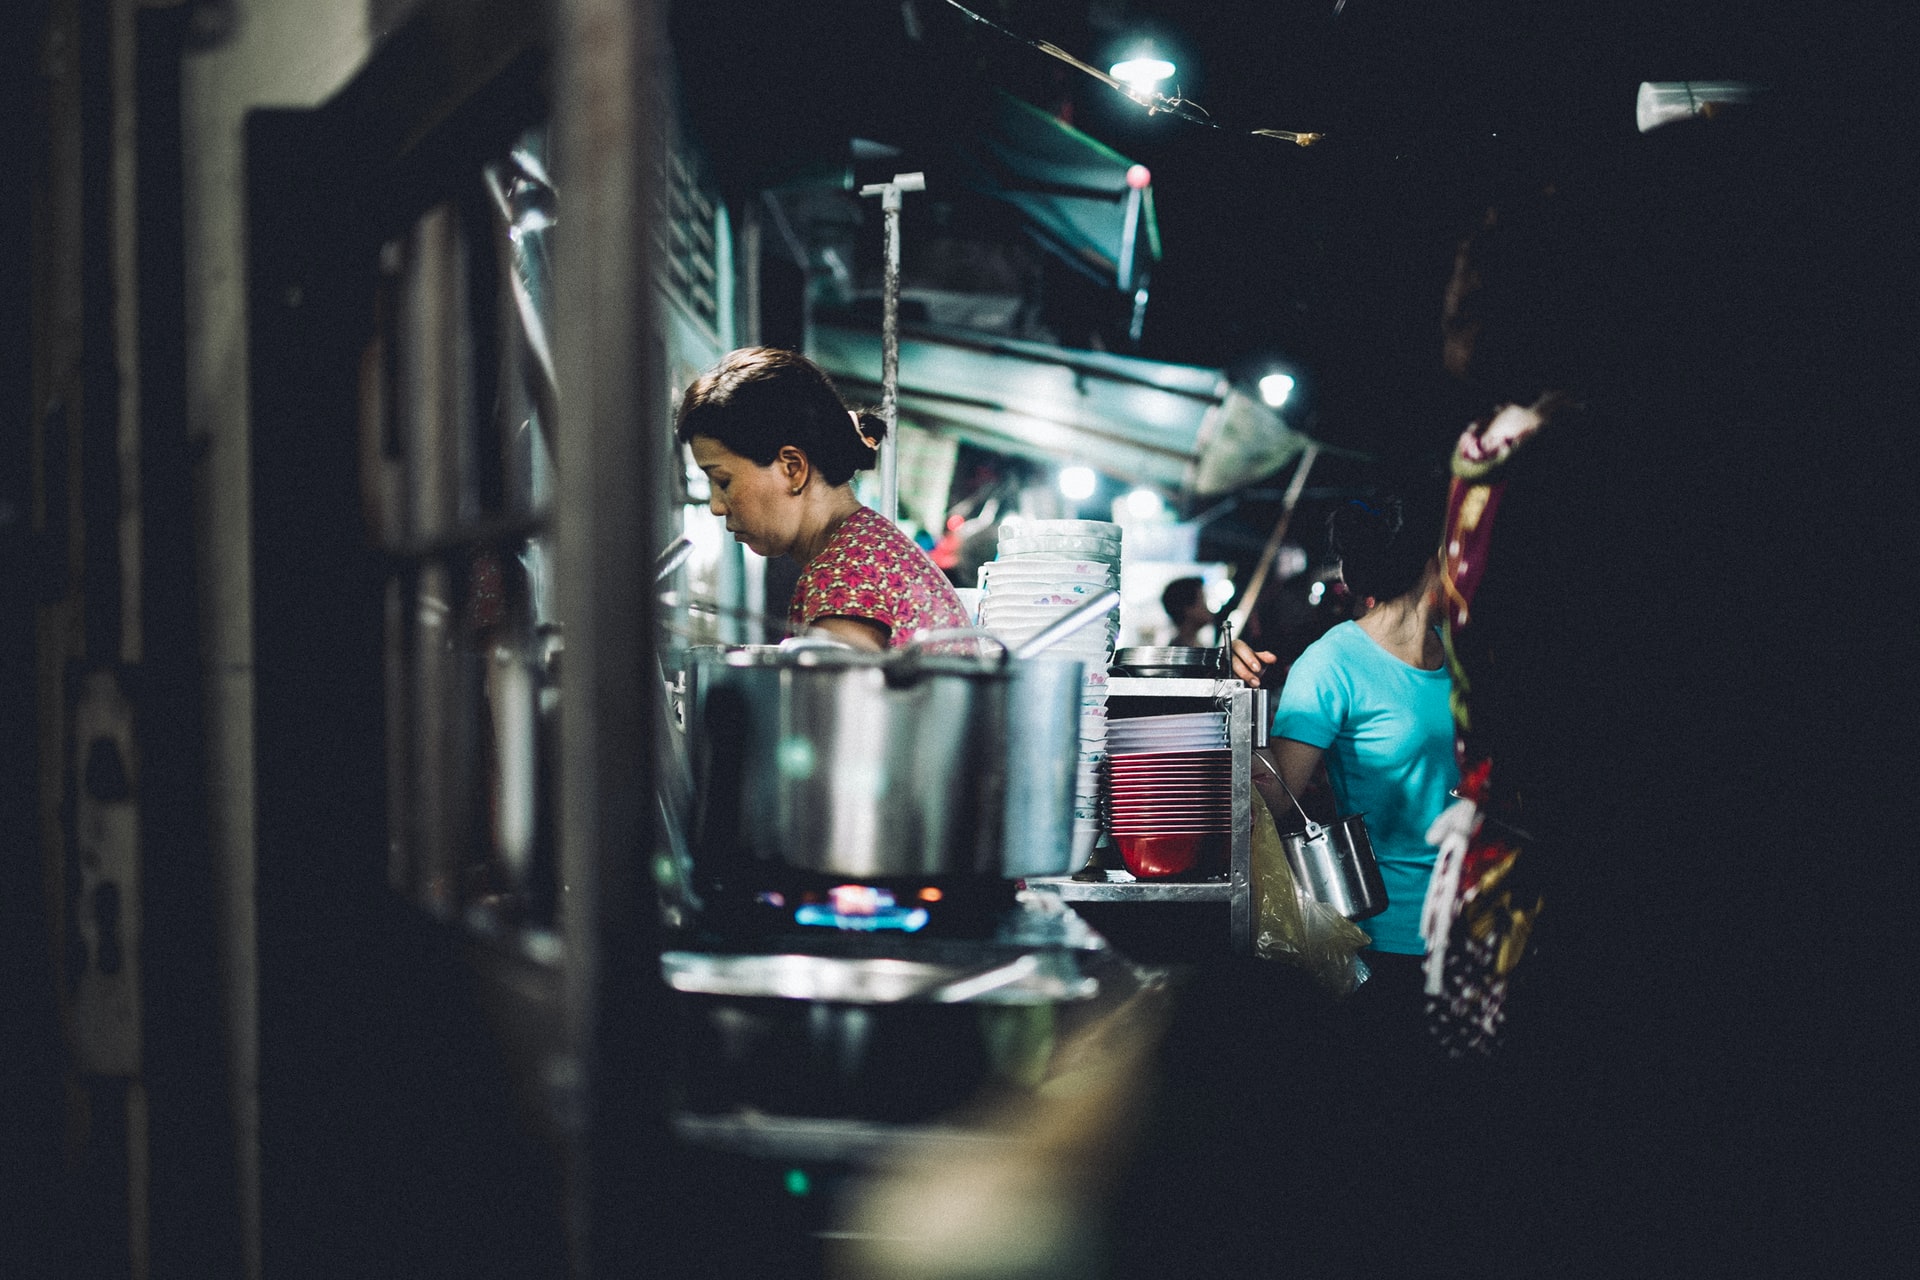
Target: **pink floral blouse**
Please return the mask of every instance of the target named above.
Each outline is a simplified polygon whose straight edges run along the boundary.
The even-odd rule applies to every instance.
[[[968,626],[967,612],[943,572],[892,521],[863,505],[840,523],[822,552],[806,565],[797,582],[789,612],[789,624],[796,633],[825,617],[846,617],[874,623],[888,630],[888,647],[902,647],[917,631]]]

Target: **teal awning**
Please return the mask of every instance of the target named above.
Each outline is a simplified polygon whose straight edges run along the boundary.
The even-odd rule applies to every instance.
[[[1156,486],[1184,497],[1223,493],[1264,479],[1297,456],[1307,440],[1272,411],[1234,390],[1221,370],[993,337],[934,326],[902,326],[897,409],[902,421],[1000,453],[1059,463],[1080,463],[1127,483]],[[877,403],[881,396],[881,338],[877,331],[817,323],[808,351],[850,398]]]
[[[1132,202],[1126,176],[1133,162],[1113,149],[1038,108],[1003,93],[995,94],[983,129],[958,135],[953,147],[961,184],[1020,210],[1035,238],[1070,262],[1112,286],[1122,277],[1123,259],[1132,254],[1126,275],[1137,275],[1144,266],[1160,259],[1160,244],[1150,185]]]

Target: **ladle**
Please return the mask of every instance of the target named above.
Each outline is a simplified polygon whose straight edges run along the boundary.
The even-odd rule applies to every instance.
[[[657,557],[655,563],[656,583],[663,583],[675,573],[686,561],[694,549],[694,545],[690,538],[681,536],[666,546]]]
[[[1044,628],[1013,651],[1012,656],[1020,660],[1029,660],[1107,613],[1120,603],[1122,595],[1116,590],[1109,588],[1074,608]]]

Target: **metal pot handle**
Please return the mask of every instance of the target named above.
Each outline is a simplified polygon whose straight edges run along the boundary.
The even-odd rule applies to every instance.
[[[992,640],[999,648],[1001,656],[993,671],[1003,670],[1011,660],[1029,660],[1058,642],[1108,613],[1122,601],[1118,590],[1108,589],[1073,608],[1014,650],[991,632],[975,627],[938,629],[917,633],[887,666],[889,683],[910,683],[917,678],[919,663],[926,644],[946,639],[983,638]]]
[[[813,635],[801,634],[787,637],[781,641],[777,647],[782,652],[831,650],[836,651],[853,651],[854,647],[844,642],[822,635]]]
[[[995,646],[998,656],[988,670],[998,672],[1006,667],[1012,656],[1011,648],[1003,639],[984,629],[972,626],[931,629],[914,633],[909,642],[894,653],[892,660],[915,671],[927,645],[959,640],[987,640]]]

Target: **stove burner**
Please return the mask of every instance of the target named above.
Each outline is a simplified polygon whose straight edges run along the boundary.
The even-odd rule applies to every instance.
[[[989,938],[1015,906],[1015,883],[1004,880],[889,880],[861,883],[790,873],[746,887],[714,886],[706,895],[699,928],[727,940],[752,940],[792,932],[826,936],[838,934],[883,934],[962,938]]]
[[[925,927],[931,918],[925,906],[899,904],[891,890],[866,885],[844,884],[828,890],[828,903],[804,902],[794,910],[794,923],[804,926],[827,927],[864,932],[892,929],[912,934]],[[926,889],[920,895],[935,894],[929,901],[938,901],[942,895],[938,889]]]

